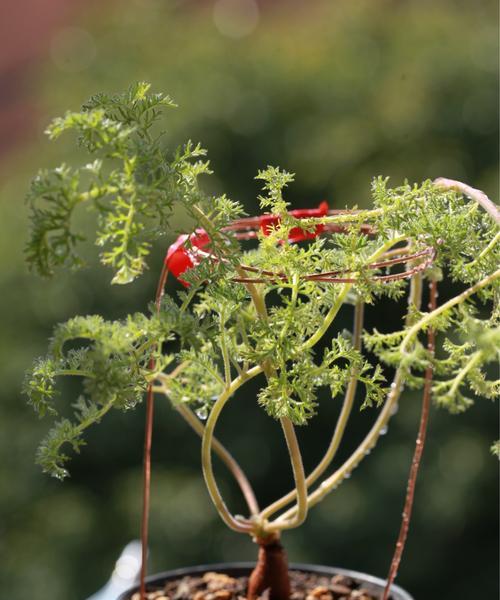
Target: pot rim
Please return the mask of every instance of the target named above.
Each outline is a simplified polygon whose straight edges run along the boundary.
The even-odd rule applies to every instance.
[[[222,572],[227,569],[236,570],[252,570],[255,566],[255,562],[242,561],[243,562],[215,563],[179,568],[161,572],[151,575],[146,578],[146,583],[149,584],[168,579],[207,572],[221,570]],[[343,568],[312,564],[300,563],[290,563],[289,568],[292,570],[330,575],[338,574],[347,576],[352,578],[374,586],[384,588],[386,582],[384,579],[358,571]],[[391,586],[391,591],[399,596],[393,600],[415,600],[404,589],[395,584]],[[136,585],[131,588],[119,596],[118,600],[129,600],[132,594],[139,590],[137,585]]]

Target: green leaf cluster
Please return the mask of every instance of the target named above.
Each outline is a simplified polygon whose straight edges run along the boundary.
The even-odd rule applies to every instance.
[[[77,134],[79,144],[90,157],[91,162],[75,167],[64,164],[51,170],[41,170],[33,181],[27,200],[31,211],[31,235],[26,250],[27,260],[32,269],[40,275],[51,276],[58,267],[78,268],[83,264],[77,245],[86,238],[75,226],[75,211],[82,205],[97,214],[97,230],[95,242],[100,248],[100,261],[114,269],[113,283],[129,283],[144,271],[152,242],[157,236],[165,233],[174,205],[180,202],[190,207],[199,198],[198,177],[210,172],[203,147],[191,142],[169,154],[162,145],[163,131],[157,131],[155,126],[164,109],[176,106],[168,96],[149,92],[150,84],[138,83],[131,86],[126,93],[114,95],[99,94],[90,99],[79,112],[68,112],[64,117],[55,119],[46,131],[51,139],[56,139],[65,132],[72,131]]]
[[[106,321],[99,316],[76,317],[57,327],[47,355],[36,360],[25,379],[24,390],[34,408],[41,417],[47,414],[58,417],[60,412],[55,403],[58,392],[57,382],[62,378],[71,377],[81,381],[82,392],[73,405],[73,415],[71,419],[65,417],[58,421],[40,447],[37,459],[45,471],[62,479],[68,474],[64,466],[68,459],[63,447],[68,444],[76,451],[83,443],[82,435],[87,428],[101,419],[110,409],[129,410],[141,402],[148,383],[154,376],[151,365],[160,372],[170,363],[172,357],[161,352],[161,344],[172,337],[171,325],[168,319],[155,316],[147,317],[139,312],[123,321]]]
[[[258,366],[267,377],[256,399],[272,418],[287,418],[296,425],[306,424],[316,411],[319,387],[328,387],[334,402],[354,377],[366,388],[362,408],[381,404],[387,394],[383,366],[398,368],[409,386],[421,387],[425,368],[435,369],[434,400],[457,413],[471,405],[469,393],[491,397],[498,395],[498,382],[488,380],[485,369],[498,355],[499,337],[498,316],[492,309],[498,297],[498,225],[475,203],[454,192],[440,190],[430,182],[389,188],[387,179],[376,178],[372,186],[374,209],[318,219],[297,220],[290,215],[285,190],[295,176],[274,166],[257,173],[263,184],[261,207],[279,218],[272,229],[258,234],[255,248],[246,251],[226,226],[245,213],[241,204],[223,195],[214,197],[204,193],[198,177],[211,171],[203,148],[190,142],[169,155],[155,126],[163,108],[174,106],[169,97],[150,93],[148,84],[136,84],[123,94],[94,96],[81,111],[55,120],[48,131],[52,138],[74,129],[84,150],[93,156],[93,162],[80,167],[61,167],[38,175],[28,196],[32,209],[32,234],[27,257],[33,269],[48,276],[58,266],[75,267],[82,265],[77,246],[84,237],[73,228],[75,207],[83,203],[98,214],[97,244],[102,247],[101,261],[115,269],[114,282],[128,283],[143,271],[153,239],[167,231],[174,206],[182,205],[197,227],[209,233],[208,257],[181,277],[192,286],[177,297],[165,296],[158,311],[153,305],[149,314],[135,314],[122,321],[108,322],[97,316],[74,318],[57,328],[47,356],[37,361],[28,375],[25,388],[37,412],[57,414],[54,400],[60,376],[76,376],[83,380],[83,394],[74,405],[74,418],[60,420],[40,449],[39,460],[45,470],[63,478],[67,459],[60,449],[67,444],[78,452],[83,431],[112,408],[130,409],[140,401],[149,383],[168,394],[174,404],[190,405],[202,419],[236,376],[244,380],[250,369]],[[401,248],[405,243],[413,254],[431,246],[437,251],[434,264],[415,276],[417,281],[434,281],[447,274],[466,291],[435,312],[425,312],[410,304],[404,324],[386,332],[364,333],[364,344],[379,361],[373,366],[345,334],[335,337],[321,357],[315,348],[344,303],[371,303],[384,298],[400,300],[407,291],[412,268],[420,266],[423,257],[394,268],[410,270],[408,278],[389,282],[376,279],[394,270],[372,265],[383,259],[385,250]],[[337,218],[342,226],[336,233],[299,244],[288,243],[289,233],[296,226],[310,231]],[[426,347],[423,335],[431,328],[439,334],[440,349],[435,358]],[[335,271],[347,280],[335,283],[309,280],[306,276]],[[256,278],[256,283],[237,283],[242,276]],[[477,317],[473,303],[481,302],[483,316]],[[373,233],[367,236],[362,224],[370,223]]]

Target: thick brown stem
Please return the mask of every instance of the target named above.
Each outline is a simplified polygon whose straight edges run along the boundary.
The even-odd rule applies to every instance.
[[[259,545],[258,561],[256,566],[249,579],[247,596],[248,600],[254,600],[266,590],[269,589],[269,600],[289,600],[291,592],[287,557],[284,549],[280,542],[278,537],[273,537],[269,538],[256,540]]]

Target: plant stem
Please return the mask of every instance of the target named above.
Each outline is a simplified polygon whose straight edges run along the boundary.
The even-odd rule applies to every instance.
[[[243,375],[236,378],[227,389],[224,390],[215,403],[208,418],[202,440],[202,467],[205,480],[210,496],[219,514],[228,527],[236,531],[250,533],[253,528],[252,524],[238,520],[231,514],[227,508],[221,495],[214,476],[211,454],[215,427],[221,412],[226,403],[242,384],[264,371],[261,366],[255,366]]]
[[[287,418],[281,418],[280,422],[283,429],[291,462],[295,484],[297,503],[295,516],[293,521],[289,521],[282,529],[287,529],[297,527],[304,522],[308,512],[307,493],[307,487],[302,458],[295,431],[292,422]]]
[[[229,387],[231,380],[231,374],[230,359],[229,357],[226,339],[226,334],[224,326],[225,324],[225,317],[222,312],[219,316],[220,320],[220,340],[221,352],[223,359],[224,370],[225,380],[225,388]]]
[[[317,489],[308,496],[308,505],[310,509],[319,502],[328,494],[357,466],[376,444],[378,438],[392,416],[394,407],[397,403],[403,387],[404,379],[403,369],[399,367],[396,372],[388,397],[377,419],[369,432],[358,447],[340,468],[322,482]],[[417,273],[412,279],[408,302],[410,306],[420,307],[422,291],[422,275]],[[267,526],[270,531],[280,529],[286,520],[294,517],[296,508],[291,508]]]
[[[269,595],[269,600],[289,600],[291,593],[287,559],[286,554],[279,540],[279,536],[275,535],[264,539],[256,539],[259,546],[258,561],[249,579],[247,596],[248,600],[255,600],[267,590]]]
[[[323,217],[313,220],[316,222],[327,224],[334,223],[350,223],[368,220],[379,216],[383,216],[386,212],[386,209],[378,208],[380,209],[373,209],[361,210],[357,212],[350,212]]]
[[[408,346],[422,329],[431,324],[433,319],[454,306],[463,302],[476,292],[485,287],[496,279],[500,277],[500,268],[498,270],[484,278],[460,294],[454,297],[436,309],[428,313],[408,330],[401,344],[401,352],[404,354],[408,354],[407,349]]]
[[[147,566],[148,538],[149,528],[150,487],[151,476],[151,458],[152,430],[154,411],[154,394],[150,383],[147,391],[146,414],[143,466],[143,507],[141,525],[141,551],[142,557],[141,561],[140,584],[140,596],[141,600],[146,600],[146,592],[145,581]],[[154,360],[150,366],[154,369]]]
[[[209,494],[219,514],[228,527],[236,531],[249,533],[253,528],[252,524],[238,520],[228,510],[217,485],[213,470],[211,451],[213,443],[213,436],[216,423],[225,404],[243,383],[262,372],[262,367],[257,366],[239,375],[234,381],[230,382],[230,368],[225,340],[221,321],[221,350],[223,355],[225,374],[224,390],[213,406],[203,432],[202,441],[202,469]],[[214,229],[211,222],[199,206],[193,205],[193,211],[198,217],[200,221],[210,232]],[[255,286],[251,285],[247,286],[258,310],[266,307]]]
[[[315,344],[319,342],[330,326],[340,309],[348,293],[353,286],[353,283],[347,283],[342,285],[342,288],[334,303],[325,316],[323,323],[311,337],[302,344],[300,351],[312,348]],[[386,242],[371,255],[367,260],[367,264],[377,259],[387,250],[396,244],[406,239],[405,236],[400,235]]]
[[[371,450],[375,446],[380,433],[386,426],[392,415],[393,407],[397,404],[403,385],[403,376],[401,372],[397,372],[392,385],[385,404],[372,428],[363,441],[344,464],[339,468],[329,477],[322,482],[317,489],[308,496],[308,505],[310,509],[319,502],[327,495],[336,488],[339,483],[356,467]],[[270,531],[281,529],[288,519],[293,518],[295,514],[295,507],[285,512],[275,521],[271,523],[268,527]]]
[[[488,244],[475,259],[468,263],[467,264],[468,267],[478,263],[481,260],[497,245],[500,240],[500,230]]]
[[[289,527],[295,527],[301,524],[305,520],[307,513],[307,488],[302,458],[294,427],[291,421],[287,418],[282,417],[280,421],[284,434],[290,459],[297,495],[297,514],[294,520]],[[265,302],[256,286],[251,284],[247,286],[253,288],[251,294],[257,312],[259,317],[267,321],[268,316]],[[274,369],[268,364],[264,364],[262,368],[268,380],[275,375]],[[298,294],[298,282],[296,282],[292,297],[292,300],[295,304]]]
[[[259,507],[252,487],[245,474],[237,462],[225,447],[214,437],[212,443],[214,451],[224,463],[233,475],[239,486],[242,492],[251,514],[256,516],[259,512]],[[174,407],[195,432],[202,438],[205,430],[204,426],[189,407],[183,404],[177,404]]]
[[[470,370],[474,368],[477,363],[481,360],[482,355],[482,351],[475,351],[470,357],[466,365],[462,368],[453,381],[453,383],[450,388],[448,394],[453,397],[458,390],[462,382]]]
[[[180,313],[186,312],[185,311],[198,290],[198,288],[194,286],[193,285],[187,294],[180,308]]]
[[[417,478],[426,438],[431,399],[431,390],[433,374],[433,368],[430,364],[426,369],[421,414],[419,428],[407,486],[407,492],[402,515],[402,520],[399,533],[390,567],[386,586],[384,591],[382,600],[388,600],[391,587],[397,573],[404,549],[409,529]],[[431,281],[430,286],[430,295],[429,310],[435,310],[437,299],[437,281]],[[428,350],[432,357],[435,351],[435,332],[431,327],[428,331]]]
[[[475,201],[484,208],[497,224],[500,223],[500,211],[497,205],[492,202],[485,193],[462,182],[455,180],[444,178],[438,178],[433,181],[435,186],[441,189],[458,191],[459,192]]]
[[[249,600],[253,600],[269,588],[269,600],[287,600],[290,596],[290,580],[286,555],[277,535],[269,536],[264,521],[258,517],[253,524],[253,531],[262,530],[265,539],[255,536],[256,541],[260,544],[257,565],[249,577],[248,594]],[[307,513],[307,489],[302,459],[294,428],[290,420],[282,417],[280,420],[284,433],[290,458],[298,499],[296,520],[299,525],[305,520]],[[257,313],[264,322],[268,320],[267,309],[264,299],[255,285],[250,283],[247,288],[251,296]],[[266,363],[261,366],[267,379],[274,375],[274,369]],[[298,282],[297,280],[292,296],[292,304],[296,303],[298,292]]]
[[[351,412],[357,387],[357,372],[354,371],[349,381],[342,408],[334,433],[327,450],[324,456],[315,468],[306,479],[306,483],[307,487],[311,486],[324,472],[333,461],[342,438]],[[353,338],[354,342],[354,349],[361,350],[361,338],[363,322],[364,304],[359,300],[355,307],[354,330]],[[263,520],[268,519],[276,512],[280,510],[295,499],[297,495],[297,491],[295,488],[286,495],[272,504],[262,511],[260,515]]]
[[[143,468],[143,494],[141,528],[141,558],[140,581],[140,600],[146,600],[146,586],[145,581],[147,569],[147,562],[149,527],[150,497],[151,465],[151,451],[154,410],[154,400],[153,383],[149,382],[147,390],[146,412],[144,445]],[[155,297],[155,304],[156,314],[160,313],[162,299],[164,294],[166,281],[168,276],[168,267],[164,262],[157,286]],[[153,372],[157,364],[153,356],[149,361],[149,370]]]

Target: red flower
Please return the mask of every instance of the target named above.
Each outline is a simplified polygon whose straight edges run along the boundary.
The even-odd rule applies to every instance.
[[[169,246],[166,256],[165,262],[169,270],[184,286],[188,287],[189,283],[178,277],[201,262],[201,258],[195,249],[201,249],[205,247],[210,243],[210,239],[206,231],[200,228],[190,235],[184,234],[180,235],[174,243]],[[185,246],[189,239],[189,247]]]
[[[307,231],[299,227],[295,227],[290,230],[288,241],[294,243],[308,239],[313,239],[325,230],[324,225],[318,224],[313,231]],[[297,219],[306,218],[316,218],[328,215],[329,207],[327,201],[322,201],[317,209],[299,209],[290,211],[290,214]],[[276,227],[280,222],[279,216],[267,214],[261,216],[259,220],[259,226],[264,235],[269,235],[272,228]]]
[[[187,288],[189,283],[180,278],[182,274],[200,263],[203,257],[210,253],[202,250],[210,244],[210,238],[204,229],[200,228],[190,235],[184,234],[180,235],[174,243],[169,246],[165,259],[168,270]],[[313,239],[325,230],[325,225],[318,224],[313,231],[307,231],[299,227],[292,228],[289,233],[289,242],[294,243],[309,239]],[[327,201],[322,201],[317,209],[301,209],[293,210],[289,213],[297,219],[306,218],[319,218],[327,215],[329,209]],[[277,226],[280,221],[280,217],[266,213],[258,218],[258,226],[265,235],[269,235],[272,228]]]

